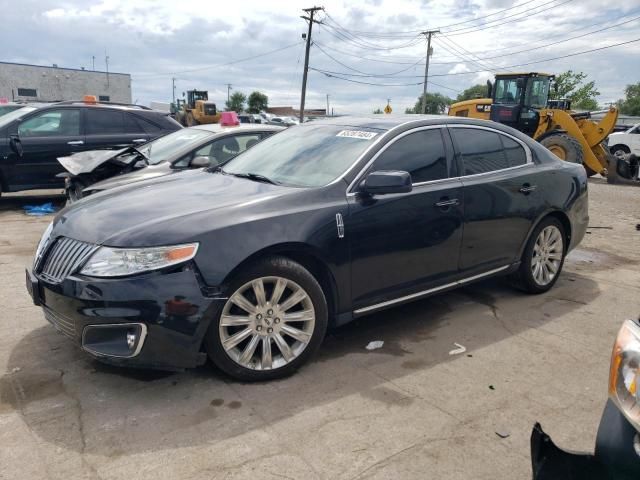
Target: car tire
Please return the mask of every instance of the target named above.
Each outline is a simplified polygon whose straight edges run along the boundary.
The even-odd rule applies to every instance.
[[[243,381],[264,381],[289,376],[310,359],[317,351],[325,335],[328,322],[328,311],[326,298],[320,285],[310,272],[300,264],[284,257],[269,257],[255,264],[238,275],[230,282],[228,299],[210,326],[205,338],[205,346],[210,359],[221,370],[230,376]]]
[[[537,294],[546,292],[552,288],[561,273],[567,249],[567,242],[564,228],[561,222],[555,217],[546,217],[536,227],[530,237],[524,250],[519,268],[510,278],[515,287],[528,293]]]
[[[559,133],[547,136],[540,141],[540,144],[547,148],[555,155],[562,160],[577,164],[583,164],[584,158],[584,154],[581,143],[574,138],[566,134]]]
[[[630,149],[626,145],[620,144],[619,145],[615,145],[609,149],[610,153],[615,156],[619,158],[624,156],[630,153]]]

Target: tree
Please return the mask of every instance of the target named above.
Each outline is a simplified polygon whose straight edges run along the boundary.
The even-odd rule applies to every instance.
[[[258,113],[261,111],[265,111],[268,107],[268,96],[258,91],[254,91],[249,95],[248,100],[248,109],[249,113]]]
[[[226,102],[225,106],[227,111],[234,111],[238,113],[242,112],[244,109],[244,105],[247,99],[246,95],[240,92],[234,92],[230,97],[230,99]]]
[[[426,93],[426,114],[444,114],[447,108],[453,101],[452,99],[438,93]],[[422,101],[423,95],[421,95],[413,108],[407,108],[404,113],[422,113]]]
[[[477,84],[468,88],[456,97],[458,102],[467,100],[471,100],[477,98],[487,98],[487,85]]]
[[[376,108],[373,112],[373,114],[383,114],[383,112],[380,108]]]
[[[627,85],[625,89],[625,98],[623,101],[622,99],[618,101],[618,105],[622,114],[636,116],[640,116],[640,82],[635,84]]]
[[[550,94],[550,99],[560,99],[567,98],[571,100],[573,108],[588,110],[596,110],[598,106],[596,98],[600,93],[597,89],[594,80],[583,84],[587,77],[587,74],[580,72],[575,72],[569,70],[556,76],[554,84]]]

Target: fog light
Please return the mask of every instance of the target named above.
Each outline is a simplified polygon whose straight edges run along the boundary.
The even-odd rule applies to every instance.
[[[126,338],[129,349],[133,350],[136,340],[136,335],[135,333],[130,331],[129,333],[128,331]]]

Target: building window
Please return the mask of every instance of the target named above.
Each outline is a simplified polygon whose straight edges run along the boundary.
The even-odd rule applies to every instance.
[[[100,95],[99,97],[99,101],[103,102],[107,102],[110,101],[110,96],[106,95]]]
[[[18,96],[33,97],[37,97],[37,91],[36,89],[28,88],[18,88]]]

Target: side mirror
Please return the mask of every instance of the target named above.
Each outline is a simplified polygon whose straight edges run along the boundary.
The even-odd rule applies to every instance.
[[[193,159],[190,164],[190,168],[203,168],[211,166],[211,160],[209,157],[205,156],[198,156]]]
[[[24,152],[23,151],[23,147],[21,142],[18,136],[12,135],[10,138],[9,144],[11,149],[20,157],[22,157]]]
[[[372,195],[378,195],[398,193],[409,193],[412,189],[412,181],[411,176],[408,172],[402,171],[375,171],[368,174],[366,178],[360,183],[360,192]]]

